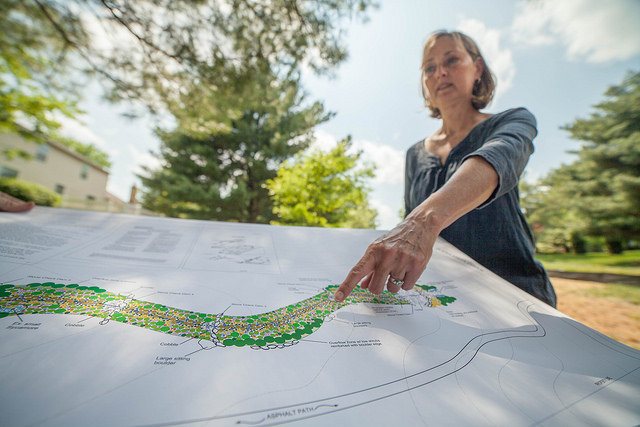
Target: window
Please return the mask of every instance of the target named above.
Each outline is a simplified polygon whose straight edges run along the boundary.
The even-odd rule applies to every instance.
[[[41,143],[43,144],[39,144],[35,155],[36,160],[37,160],[41,162],[45,162],[48,154],[50,150],[50,146],[45,143]]]
[[[64,186],[60,184],[56,184],[54,190],[57,193],[61,195],[63,194],[64,190]]]
[[[85,164],[83,164],[81,169],[80,176],[81,179],[86,180],[88,176],[89,170],[89,165]]]
[[[18,174],[18,171],[7,167],[3,165],[1,169],[0,167],[0,177],[11,178],[16,178]]]

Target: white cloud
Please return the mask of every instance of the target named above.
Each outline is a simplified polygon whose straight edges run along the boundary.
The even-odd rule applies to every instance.
[[[54,114],[54,119],[62,125],[60,132],[63,135],[74,139],[84,144],[92,144],[101,150],[106,152],[111,156],[117,156],[117,151],[111,148],[104,139],[96,134],[82,122],[70,118],[61,114]]]
[[[362,165],[375,165],[374,177],[372,181],[373,187],[372,196],[377,198],[370,198],[370,205],[378,211],[377,222],[377,228],[381,230],[388,230],[394,227],[399,221],[398,212],[399,208],[393,209],[390,200],[382,201],[386,198],[385,191],[378,191],[384,187],[390,187],[401,192],[404,181],[405,153],[390,146],[364,140],[353,140],[352,149],[361,151],[361,159]],[[335,147],[338,140],[334,135],[317,128],[314,132],[316,138],[310,149],[319,149],[326,152]]]
[[[512,33],[515,41],[532,45],[546,45],[561,43],[566,47],[568,58],[572,60],[584,59],[589,62],[596,63],[630,59],[640,53],[640,3],[636,0],[561,0],[540,0],[536,1],[521,2],[512,26]]]
[[[143,171],[142,166],[146,166],[153,170],[160,168],[160,161],[148,152],[140,150],[133,145],[129,144],[126,147],[127,155],[123,155],[114,165],[109,178],[107,189],[110,193],[115,195],[124,201],[128,201],[130,196],[131,186],[135,184],[139,187],[137,175],[146,175],[146,171]]]
[[[398,184],[403,182],[404,178],[404,169],[405,157],[404,152],[387,145],[383,145],[364,140],[356,140],[353,145],[354,149],[362,151],[361,159],[366,163],[373,164],[376,168],[373,182],[377,184],[383,183],[392,184]]]
[[[133,161],[133,165],[131,167],[131,171],[133,174],[140,175],[138,174],[147,175],[142,168],[142,166],[145,166],[152,170],[159,169],[161,166],[160,160],[148,152],[144,152],[139,150],[133,145],[129,144],[127,147]]]
[[[110,179],[108,180],[107,187],[107,191],[111,194],[117,197],[121,200],[125,202],[129,201],[131,192],[131,188],[121,183],[117,183]]]
[[[376,219],[377,225],[376,229],[383,230],[389,230],[396,226],[400,221],[398,216],[398,212],[393,210],[391,207],[381,201],[376,199],[371,199],[370,204],[373,208],[377,210],[378,214]]]
[[[318,149],[324,152],[327,152],[332,149],[336,146],[338,141],[336,137],[329,133],[321,129],[316,129],[313,131],[314,135],[314,140],[309,148],[312,150]]]
[[[475,19],[462,19],[457,27],[458,30],[470,36],[478,45],[488,65],[495,75],[498,81],[495,97],[496,99],[511,87],[516,73],[516,68],[511,50],[500,46],[501,30],[487,28],[483,22]]]
[[[405,157],[404,152],[387,145],[384,145],[365,140],[354,140],[352,144],[352,149],[362,151],[361,162],[375,166],[375,175],[373,179],[373,184],[399,184],[403,182],[404,176],[404,167]],[[337,138],[324,130],[318,129],[314,131],[315,136],[315,140],[310,148],[325,151],[329,151],[337,145]]]

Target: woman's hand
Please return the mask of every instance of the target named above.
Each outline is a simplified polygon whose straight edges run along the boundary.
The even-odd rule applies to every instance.
[[[360,281],[361,287],[375,294],[381,293],[384,289],[385,285],[390,292],[397,292],[401,288],[407,290],[412,288],[424,270],[432,255],[434,244],[440,232],[466,213],[479,206],[490,197],[498,185],[498,175],[490,164],[481,157],[469,157],[452,177],[442,188],[431,195],[408,215],[403,222],[387,233],[378,238],[370,245],[361,259],[351,270],[334,295],[335,301],[343,301]]]
[[[346,278],[334,295],[336,301],[343,301],[361,281],[360,288],[367,289],[374,294],[380,294],[386,286],[389,291],[395,293],[402,289],[408,290],[412,288],[424,270],[432,254],[434,244],[440,231],[438,226],[430,226],[411,215],[393,229],[378,238],[370,245],[361,259],[351,270]]]

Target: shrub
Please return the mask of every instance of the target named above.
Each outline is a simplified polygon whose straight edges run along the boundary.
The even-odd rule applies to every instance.
[[[38,184],[13,178],[0,178],[0,191],[22,200],[27,201],[32,201],[41,206],[58,206],[61,202],[61,197],[56,193]]]
[[[580,232],[575,230],[572,230],[569,235],[570,240],[572,249],[575,254],[585,254],[587,251],[586,241]]]
[[[608,253],[613,254],[622,254],[623,252],[623,243],[621,240],[617,239],[611,239],[607,238],[606,243],[606,245]]]

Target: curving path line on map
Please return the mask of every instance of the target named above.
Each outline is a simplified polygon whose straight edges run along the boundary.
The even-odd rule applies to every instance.
[[[518,338],[540,338],[546,335],[545,328],[530,315],[529,310],[534,303],[523,301],[518,304],[518,309],[530,323],[525,330],[521,327],[514,329],[501,330],[479,334],[468,340],[456,354],[439,364],[386,383],[330,397],[283,406],[195,419],[174,421],[164,424],[152,424],[158,426],[207,422],[213,425],[228,425],[232,421],[234,425],[247,426],[257,425],[262,426],[278,425],[326,415],[330,413],[346,410],[396,396],[436,382],[452,375],[462,370],[474,360],[482,347],[493,342]]]

